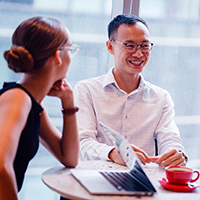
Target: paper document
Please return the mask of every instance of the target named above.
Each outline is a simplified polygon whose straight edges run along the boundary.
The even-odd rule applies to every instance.
[[[101,122],[99,122],[99,123],[109,138],[114,143],[115,147],[119,153],[129,169],[132,169],[133,167],[134,162],[132,161],[135,159],[137,159],[137,156],[134,151],[130,144],[125,138],[125,137],[109,127]]]

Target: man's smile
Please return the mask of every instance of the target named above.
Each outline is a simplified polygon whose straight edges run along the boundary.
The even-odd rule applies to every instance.
[[[140,61],[129,60],[129,64],[130,63],[135,66],[138,67],[142,66],[142,65],[144,62],[144,60]]]

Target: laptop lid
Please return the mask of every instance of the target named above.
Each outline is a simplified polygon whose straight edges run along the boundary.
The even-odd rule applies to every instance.
[[[135,153],[128,141],[120,134],[101,122],[100,124],[105,132],[108,136],[113,142],[116,148],[120,154],[130,171],[128,172],[131,176],[132,180],[125,180],[128,177],[122,177],[123,175],[127,176],[127,173],[125,172],[108,171],[108,173],[113,173],[112,176],[116,174],[116,173],[120,175],[121,181],[116,181],[116,179],[109,181],[103,176],[101,171],[95,170],[70,169],[72,175],[92,194],[109,195],[131,195],[148,196],[153,195],[156,191],[154,187],[150,181],[142,168],[141,162]],[[132,184],[131,189],[128,190],[122,186],[121,187],[121,182]],[[134,187],[134,183],[136,187]]]

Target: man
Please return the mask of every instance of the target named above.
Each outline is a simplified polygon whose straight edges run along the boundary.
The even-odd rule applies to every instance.
[[[150,57],[150,52],[153,45],[150,40],[149,31],[146,22],[137,16],[124,14],[126,15],[119,15],[112,20],[108,26],[108,35],[109,39],[106,43],[109,53],[114,56],[115,65],[106,75],[81,81],[75,86],[75,100],[80,109],[77,115],[79,128],[81,152],[80,158],[87,160],[95,159],[111,160],[119,164],[125,164],[110,140],[104,132],[98,122],[100,121],[109,126],[127,138],[130,143],[143,164],[149,163],[152,161],[156,162],[159,166],[178,165],[186,165],[187,158],[185,155],[179,134],[179,131],[174,121],[174,105],[168,92],[161,88],[151,84],[143,79],[141,73],[148,62]],[[155,156],[155,139],[157,142],[158,156]]]

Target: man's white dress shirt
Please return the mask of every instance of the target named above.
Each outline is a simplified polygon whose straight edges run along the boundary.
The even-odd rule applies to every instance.
[[[77,115],[80,139],[80,160],[89,160],[96,159],[108,160],[108,154],[114,147],[112,143],[102,129],[98,122],[101,121],[127,138],[130,143],[135,145],[142,149],[150,156],[155,156],[155,143],[154,139],[157,139],[158,150],[158,154],[162,154],[175,148],[175,149],[184,151],[181,141],[178,129],[174,121],[174,104],[169,93],[165,90],[148,82],[143,79],[142,75],[140,75],[140,82],[138,88],[129,94],[128,94],[119,88],[112,73],[113,67],[106,75],[81,81],[76,84],[74,91],[75,99],[75,103],[79,108]]]

